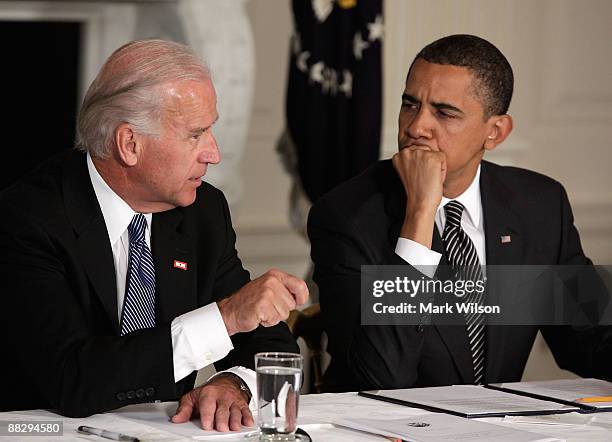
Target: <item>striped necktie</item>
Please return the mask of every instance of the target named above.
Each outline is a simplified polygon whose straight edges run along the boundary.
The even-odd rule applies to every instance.
[[[135,214],[128,227],[129,241],[129,258],[124,301],[121,320],[121,332],[122,336],[137,330],[155,327],[155,276],[152,255],[150,249],[145,240],[146,220],[143,214]]]
[[[472,241],[461,226],[461,220],[464,207],[460,202],[452,200],[445,205],[446,221],[442,238],[448,260],[457,278],[465,281],[470,280],[475,282],[483,279],[483,274],[475,247]],[[483,314],[470,312],[465,314],[468,337],[473,364],[474,376],[474,384],[482,384],[484,372],[485,352],[486,339]],[[466,294],[463,303],[474,303],[481,305],[484,299],[484,294],[475,290],[470,293]]]

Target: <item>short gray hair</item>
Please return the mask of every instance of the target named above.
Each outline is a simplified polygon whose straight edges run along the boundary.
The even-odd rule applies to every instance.
[[[211,77],[208,68],[187,46],[169,41],[151,39],[131,42],[118,49],[109,57],[88,89],[77,117],[76,138],[75,149],[89,152],[92,157],[105,158],[109,156],[114,142],[115,128],[124,123],[130,124],[136,132],[155,137],[159,135],[160,125],[164,108],[163,96],[160,86],[175,81],[186,80],[205,81]]]

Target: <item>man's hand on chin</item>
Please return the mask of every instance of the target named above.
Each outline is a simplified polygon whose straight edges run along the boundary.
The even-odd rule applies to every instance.
[[[192,416],[199,416],[203,430],[232,431],[238,431],[244,426],[250,427],[254,426],[254,420],[248,406],[247,395],[233,379],[225,377],[214,377],[210,381],[182,396],[176,414],[172,418],[172,423],[183,423],[189,421]]]
[[[406,194],[406,210],[400,236],[417,242],[430,249],[432,245],[432,233],[435,223],[435,217],[436,211],[442,199],[444,182],[446,178],[447,167],[445,153],[438,150],[432,150],[429,146],[414,145],[400,149],[392,158],[392,164],[402,183]]]

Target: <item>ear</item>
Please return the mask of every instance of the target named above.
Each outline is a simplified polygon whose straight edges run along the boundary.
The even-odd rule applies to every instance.
[[[136,165],[138,159],[140,147],[141,139],[134,131],[128,123],[122,123],[115,131],[115,142],[117,146],[117,150],[120,161],[127,166],[132,166]]]
[[[485,150],[493,150],[507,138],[513,129],[513,121],[510,115],[504,114],[506,115],[500,115],[492,116],[490,120],[491,125],[486,139],[484,145]]]

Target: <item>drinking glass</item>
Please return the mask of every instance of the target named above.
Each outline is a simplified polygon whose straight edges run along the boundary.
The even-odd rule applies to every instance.
[[[260,441],[272,442],[283,441],[300,441],[300,437],[295,435],[297,423],[299,396],[299,391],[302,379],[302,355],[294,353],[269,352],[255,354],[255,363],[257,382],[257,396],[258,424],[260,431]]]

